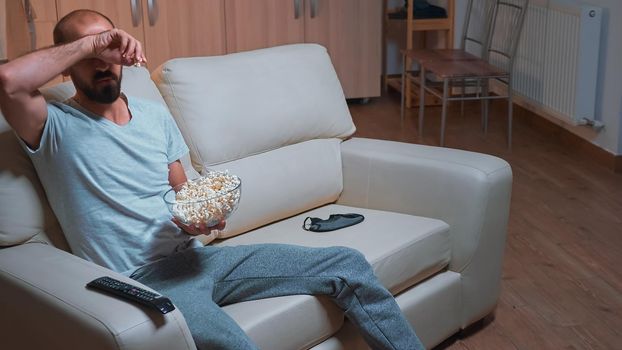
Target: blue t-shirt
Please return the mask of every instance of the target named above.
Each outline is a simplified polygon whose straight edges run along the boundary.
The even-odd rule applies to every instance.
[[[23,143],[30,156],[45,190],[50,204],[60,223],[73,253],[88,260],[121,273],[129,273],[141,266],[188,247],[200,245],[171,222],[171,216],[162,196],[170,187],[168,180],[168,165],[189,152],[179,131],[170,114],[163,106],[150,101],[128,98],[128,106],[132,116],[128,124],[120,125],[87,111],[71,99],[63,103],[48,103],[48,114],[39,148],[34,152]]]

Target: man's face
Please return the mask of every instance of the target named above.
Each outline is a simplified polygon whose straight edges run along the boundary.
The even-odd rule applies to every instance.
[[[117,100],[120,95],[122,72],[122,66],[108,63],[96,58],[90,58],[79,61],[67,71],[70,76],[76,89],[85,95],[88,99],[101,104],[110,104]],[[72,23],[71,32],[74,40],[87,35],[97,34],[113,28],[108,21],[98,16],[85,16]]]
[[[120,92],[122,75],[122,71],[120,66],[114,66],[107,64],[100,60],[96,59],[88,59],[80,62],[70,69],[70,75],[75,87],[91,100],[101,104],[111,104],[120,96]]]

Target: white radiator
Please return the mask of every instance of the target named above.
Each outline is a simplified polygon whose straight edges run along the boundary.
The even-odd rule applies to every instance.
[[[516,94],[527,99],[529,103],[562,120],[574,125],[588,124],[598,126],[603,125],[594,120],[599,58],[602,9],[594,6],[568,6],[548,1],[543,7],[536,4],[529,6],[515,62],[513,87]]]

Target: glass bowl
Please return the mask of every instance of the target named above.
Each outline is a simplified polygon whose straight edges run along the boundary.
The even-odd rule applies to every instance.
[[[170,212],[177,220],[185,225],[199,227],[202,223],[209,227],[215,226],[221,221],[225,220],[237,209],[241,194],[241,182],[240,178],[225,171],[209,171],[204,175],[173,187],[167,191],[163,196],[166,204]]]

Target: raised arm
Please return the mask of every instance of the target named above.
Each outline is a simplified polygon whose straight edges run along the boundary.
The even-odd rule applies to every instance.
[[[7,121],[20,137],[33,148],[38,148],[42,132],[47,116],[46,104],[38,89],[56,76],[68,70],[71,66],[84,59],[98,59],[113,64],[130,65],[137,61],[144,61],[141,45],[138,41],[120,29],[113,29],[98,34],[85,36],[77,40],[68,43],[39,50],[25,55],[0,66],[0,107]]]

